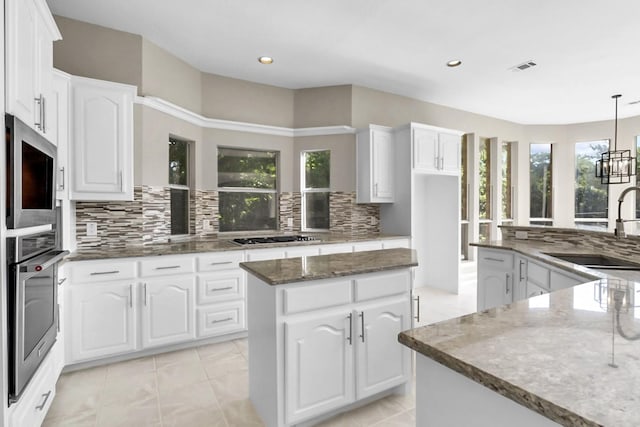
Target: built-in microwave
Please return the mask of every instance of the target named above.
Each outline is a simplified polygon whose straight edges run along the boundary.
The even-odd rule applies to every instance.
[[[6,136],[7,185],[6,198],[6,222],[7,228],[14,229],[55,223],[56,217],[55,203],[56,189],[55,184],[57,147],[41,135],[14,116],[7,114],[5,118]]]

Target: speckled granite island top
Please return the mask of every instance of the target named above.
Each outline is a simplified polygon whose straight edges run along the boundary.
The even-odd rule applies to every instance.
[[[375,234],[354,236],[346,234],[332,233],[301,233],[314,236],[317,240],[310,241],[245,245],[234,243],[232,239],[238,237],[247,237],[244,235],[240,235],[187,240],[183,241],[166,242],[149,244],[132,244],[128,246],[84,249],[73,252],[66,260],[71,261],[78,261],[119,258],[140,257],[196,253],[242,250],[265,249],[281,247],[316,245],[405,238],[409,236]],[[283,234],[274,232],[269,235],[278,235]],[[257,232],[250,235],[257,235]]]
[[[262,261],[246,262],[240,263],[240,267],[257,277],[268,284],[275,285],[297,282],[323,279],[403,268],[414,267],[418,265],[416,251],[411,249],[401,248],[379,250],[303,257]]]
[[[621,336],[637,337],[640,330],[640,308],[634,308],[634,303],[640,306],[640,283],[611,279],[602,279],[504,306],[404,332],[399,335],[399,341],[418,352],[516,402],[562,425],[569,426],[600,426],[623,427],[640,426],[640,340],[629,340]],[[625,292],[623,304],[617,309],[612,296],[617,290]]]

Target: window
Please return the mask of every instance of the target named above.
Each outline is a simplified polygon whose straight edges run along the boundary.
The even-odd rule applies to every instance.
[[[595,177],[595,162],[600,159],[602,152],[608,151],[609,147],[609,140],[598,140],[598,141],[575,143],[575,226],[581,228],[607,229],[608,225],[608,185],[600,183],[600,178]]]
[[[513,207],[514,197],[514,191],[512,179],[513,161],[513,155],[512,151],[514,142],[503,142],[501,145],[501,156],[502,200],[501,225],[513,225],[514,219],[514,211]]]
[[[479,239],[481,242],[491,240],[492,218],[492,213],[491,209],[492,201],[492,196],[491,192],[492,188],[491,171],[491,142],[489,138],[480,138],[479,157]]]
[[[640,220],[640,192],[635,192],[635,218]],[[640,161],[636,161],[636,186],[640,186]],[[636,158],[640,157],[640,136],[636,136]],[[637,228],[638,224],[639,223],[635,223]]]
[[[469,218],[468,207],[469,187],[468,178],[469,174],[468,157],[468,135],[463,135],[461,142],[461,169],[460,181],[461,185],[460,192],[461,196],[460,229],[461,242],[460,255],[461,259],[465,260],[469,259]]]
[[[218,180],[220,227],[220,232],[238,231],[277,230],[277,214],[278,200],[277,196],[278,170],[278,152],[266,151],[218,147]]]
[[[301,177],[302,209],[303,216],[302,221],[304,230],[328,230],[330,225],[329,210],[330,180],[330,150],[322,151],[308,151],[302,152]]]
[[[189,210],[190,190],[189,183],[190,179],[189,150],[189,142],[178,140],[179,139],[169,138],[169,177],[170,201],[171,225],[171,235],[184,235],[189,234]]]
[[[530,224],[535,225],[552,225],[553,220],[552,213],[552,144],[548,143],[544,144],[539,144],[535,143],[530,145]]]

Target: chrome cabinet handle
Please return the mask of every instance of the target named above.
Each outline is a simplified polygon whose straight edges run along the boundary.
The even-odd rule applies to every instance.
[[[437,170],[439,163],[439,157],[436,155],[434,158],[434,166]]]
[[[144,300],[144,305],[147,306],[147,284],[145,283],[143,284]]]
[[[509,282],[510,277],[509,273],[506,273],[506,293],[508,294],[510,293],[510,289]]]
[[[417,304],[416,316],[414,317],[417,323],[418,322],[419,324],[420,320],[420,297],[418,294],[414,300]]]
[[[231,317],[227,317],[229,318],[214,320],[213,320],[209,323],[214,324],[229,321],[234,319]]]
[[[348,343],[349,341],[349,345],[352,345],[352,339],[353,321],[353,315],[352,313],[348,313],[350,314],[346,317],[349,319],[349,335],[347,338]]]
[[[119,172],[119,178],[120,190],[122,193],[123,189],[123,173],[121,169]]]
[[[61,182],[58,186],[58,190],[64,190],[65,186],[65,167],[61,167],[59,168],[61,175]]]
[[[129,305],[131,309],[133,306],[133,284],[130,284],[129,289]]]
[[[362,312],[358,315],[361,319],[361,334],[358,336],[360,337],[362,342],[364,343],[365,341],[364,321],[364,312]]]
[[[524,280],[524,278],[522,274],[522,269],[524,262],[523,260],[520,260],[519,265],[519,280],[522,281]]]
[[[91,272],[90,274],[91,276],[98,275],[102,275],[117,274],[121,272],[118,270],[113,270],[113,271],[95,272]]]
[[[61,305],[57,304],[57,316],[56,314],[57,320],[57,332],[60,332],[60,306]]]
[[[227,287],[219,288],[214,288],[208,290],[212,292],[223,291],[233,289],[232,285]]]
[[[34,98],[35,103],[38,104],[38,109],[39,117],[38,121],[33,124],[39,129],[39,130],[44,132],[43,127],[43,123],[42,125],[43,119],[42,111],[43,97],[41,93],[38,98]]]
[[[159,270],[172,269],[180,268],[182,266],[178,265],[174,265],[172,266],[165,266],[155,267],[155,270]]]
[[[52,392],[52,390],[50,390],[46,393],[41,395],[45,398],[44,399],[41,404],[35,407],[36,410],[41,411],[43,410]]]
[[[41,113],[42,131],[44,133],[46,133],[46,99],[45,97],[41,95],[41,100],[42,98],[41,105]]]
[[[490,261],[500,262],[504,262],[504,260],[502,259],[494,258],[490,257],[486,257],[483,259]]]
[[[440,157],[440,165],[439,169],[442,170],[444,169],[444,158],[442,157]]]
[[[63,278],[58,280],[58,284],[59,286],[63,284],[67,279],[66,277]]]
[[[234,262],[230,261],[226,261],[222,262],[214,262],[210,263],[211,266],[222,265],[231,264]]]

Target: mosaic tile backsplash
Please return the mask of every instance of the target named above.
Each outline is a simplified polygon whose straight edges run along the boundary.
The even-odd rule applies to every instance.
[[[76,240],[78,249],[98,248],[115,248],[133,245],[166,242],[170,235],[170,191],[168,187],[150,186],[135,186],[134,191],[134,200],[119,202],[76,202]],[[365,235],[380,232],[380,214],[379,205],[357,204],[355,192],[331,192],[330,197],[330,231],[355,235]],[[199,237],[214,236],[219,232],[218,207],[218,192],[214,190],[196,190],[191,193],[190,220],[189,228],[191,233]],[[280,194],[279,205],[280,231],[287,232],[296,232],[301,230],[301,194],[297,192],[284,192]],[[85,232],[87,222],[98,222],[98,237],[87,237]],[[210,221],[210,228],[204,229],[204,220]],[[293,226],[288,225],[288,218],[293,218]]]
[[[560,242],[565,243],[574,244],[582,250],[591,250],[595,253],[610,255],[622,258],[637,258],[640,254],[640,236],[629,236],[619,239],[614,236],[612,232],[584,230],[582,229],[558,228],[535,226],[501,226],[503,240],[516,240],[515,231],[527,231],[527,240],[534,240],[552,243]]]

